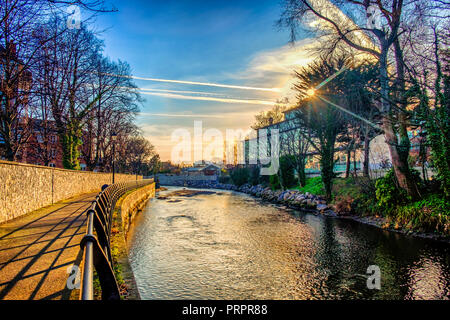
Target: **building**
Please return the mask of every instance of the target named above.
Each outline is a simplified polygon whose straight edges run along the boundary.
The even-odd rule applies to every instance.
[[[213,175],[219,176],[221,172],[222,168],[220,166],[213,164],[208,164],[206,165],[202,165],[191,167],[184,168],[182,171],[183,174],[193,176],[198,176],[202,175],[207,176],[215,176]]]
[[[1,112],[7,108],[11,115],[9,119],[15,118],[14,127],[10,128],[10,132],[2,132],[0,128],[0,156],[6,152],[6,142],[17,143],[16,139],[20,140],[20,133],[17,128],[25,128],[28,120],[28,102],[29,97],[28,93],[32,82],[32,73],[28,70],[24,68],[24,63],[18,57],[15,44],[11,41],[5,47],[0,44],[0,94]],[[3,123],[1,125],[10,126],[11,122],[7,124]],[[11,136],[12,133],[16,135],[13,139]],[[7,78],[7,74],[10,74],[10,78]]]
[[[51,120],[47,121],[36,119],[29,119],[31,127],[30,135],[26,143],[25,142],[15,158],[17,162],[40,165],[58,168],[63,168],[63,153],[58,133],[55,122]],[[81,170],[86,170],[86,163],[80,154],[79,159]]]
[[[279,130],[279,154],[281,155],[291,154],[293,149],[295,149],[295,142],[293,145],[293,141],[298,141],[302,128],[295,122],[295,112],[297,108],[293,108],[283,112],[284,114],[284,120],[277,123],[272,123],[264,127],[260,128],[260,130],[267,130],[267,142],[265,142],[263,138],[262,141],[257,142],[259,139],[260,131],[258,130],[255,137],[247,139],[243,142],[244,145],[245,163],[249,164],[251,159],[259,161],[258,150],[262,146],[266,145],[267,155],[270,151],[268,145],[269,138],[272,130],[276,129]],[[306,153],[307,157],[306,167],[305,169],[306,173],[315,174],[320,172],[320,165],[317,151],[310,145]],[[345,172],[347,161],[347,155],[343,145],[338,143],[335,156],[337,160],[335,164],[335,172]],[[355,166],[358,170],[361,166],[361,149],[357,147],[355,162],[352,156],[350,167],[352,171]],[[252,143],[258,148],[251,148]]]

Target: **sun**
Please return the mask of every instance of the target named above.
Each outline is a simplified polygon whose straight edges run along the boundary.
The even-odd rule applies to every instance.
[[[310,97],[315,95],[316,90],[313,88],[309,89],[306,91],[306,93],[309,97],[310,95]]]

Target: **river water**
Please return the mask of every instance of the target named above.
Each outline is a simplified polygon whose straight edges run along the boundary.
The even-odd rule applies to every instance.
[[[128,238],[129,256],[140,294],[142,299],[450,299],[450,244],[406,236],[348,220],[318,216],[288,209],[259,201],[247,195],[214,189],[214,194],[202,194],[189,197],[181,196],[172,196],[165,199],[152,199],[135,220]],[[367,268],[371,265],[379,266],[381,273],[381,290],[367,288]],[[170,188],[159,195],[167,194],[180,188]]]

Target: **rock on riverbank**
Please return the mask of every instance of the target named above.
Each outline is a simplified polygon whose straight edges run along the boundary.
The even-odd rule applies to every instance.
[[[293,209],[299,209],[311,211],[317,211],[324,214],[333,215],[337,215],[327,204],[324,198],[320,196],[313,195],[308,192],[304,194],[299,191],[293,190],[288,190],[282,191],[280,190],[274,191],[267,187],[260,185],[253,186],[246,184],[239,187],[232,184],[226,184],[210,181],[189,181],[185,184],[180,183],[179,186],[196,188],[219,189],[236,191],[248,194],[269,202],[285,205]]]
[[[296,190],[274,191],[267,187],[260,185],[253,186],[248,184],[238,187],[232,184],[224,184],[212,181],[188,181],[174,186],[208,189],[217,189],[230,190],[245,193],[251,195],[264,201],[284,205],[290,208],[305,211],[322,214],[327,216],[340,217],[354,220],[366,224],[394,232],[432,239],[450,243],[450,238],[444,235],[433,233],[429,233],[419,232],[404,228],[401,228],[396,225],[391,223],[386,217],[378,217],[369,216],[363,217],[352,215],[347,212],[341,212],[335,211],[333,207],[327,203],[323,197],[311,194],[307,192],[304,194]]]

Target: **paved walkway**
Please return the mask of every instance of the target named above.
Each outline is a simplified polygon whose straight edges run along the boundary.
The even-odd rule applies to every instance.
[[[69,299],[71,292],[65,285],[69,274],[67,270],[72,264],[79,265],[82,257],[79,243],[85,233],[86,211],[96,194],[88,194],[76,197],[37,211],[28,215],[0,225],[0,299],[18,300],[39,299]]]

